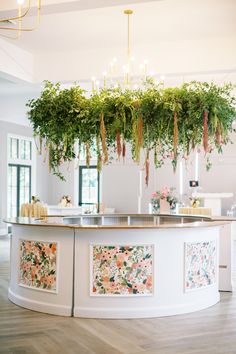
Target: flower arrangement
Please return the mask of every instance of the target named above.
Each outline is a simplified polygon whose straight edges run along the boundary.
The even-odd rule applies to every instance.
[[[61,207],[71,207],[73,206],[71,202],[71,197],[67,196],[69,195],[64,195],[60,200],[59,204],[57,204]]]
[[[175,188],[172,187],[170,188],[166,186],[163,186],[160,191],[153,192],[152,195],[151,202],[153,211],[157,212],[160,208],[160,202],[161,200],[165,200],[170,204],[170,208],[171,210],[175,209],[176,205],[176,204],[178,201],[174,193]]]

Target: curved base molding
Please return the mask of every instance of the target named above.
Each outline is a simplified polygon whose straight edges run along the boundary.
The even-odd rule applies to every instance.
[[[100,307],[99,309],[95,308],[77,307],[74,308],[74,317],[90,318],[111,319],[126,319],[143,318],[162,317],[189,313],[205,309],[214,305],[220,301],[220,295],[219,293],[214,297],[209,300],[203,301],[196,303],[189,304],[179,305],[168,307],[138,308],[131,308],[133,309],[119,307],[119,309],[110,308],[106,307],[107,308]]]
[[[21,296],[14,293],[9,288],[8,293],[8,297],[10,301],[17,305],[25,308],[31,310],[35,311],[54,315],[67,316],[71,316],[72,312],[72,311],[71,307],[67,306],[56,305],[54,304],[37,301],[26,298]]]

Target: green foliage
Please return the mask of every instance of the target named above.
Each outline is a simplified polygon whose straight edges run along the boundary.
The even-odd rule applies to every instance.
[[[222,145],[229,143],[229,134],[232,130],[232,123],[236,116],[235,105],[235,98],[232,94],[233,87],[230,83],[220,87],[213,83],[197,82],[184,83],[181,87],[167,88],[155,85],[149,80],[143,89],[133,90],[117,88],[104,89],[89,96],[77,85],[62,90],[59,83],[53,84],[47,81],[40,97],[29,101],[27,105],[29,109],[28,116],[31,122],[36,136],[38,136],[48,154],[49,166],[53,173],[64,179],[59,169],[61,163],[72,160],[76,157],[74,151],[75,142],[79,140],[80,144],[87,147],[87,152],[95,141],[98,161],[106,161],[107,150],[116,149],[122,140],[123,146],[123,157],[125,153],[124,146],[125,142],[131,143],[133,158],[138,163],[141,149],[154,150],[155,167],[161,167],[166,159],[170,158],[175,169],[178,157],[187,158],[192,150],[201,148],[204,140],[208,168],[210,166],[209,155],[216,148],[218,152],[222,152]],[[177,119],[174,124],[174,114]],[[119,143],[116,142],[119,135]]]

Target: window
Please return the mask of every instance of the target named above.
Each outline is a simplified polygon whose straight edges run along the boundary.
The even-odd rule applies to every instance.
[[[97,169],[97,166],[92,166],[88,167],[84,166],[80,166],[79,169],[79,204],[80,206],[84,205],[88,205],[99,204],[100,200],[100,175]]]
[[[32,187],[31,189],[32,181],[33,158],[32,149],[32,139],[23,137],[8,136],[8,204],[7,202],[8,217],[16,217],[20,215],[20,208],[23,203],[29,203],[31,200]]]
[[[32,141],[24,138],[9,137],[8,142],[9,158],[15,160],[32,160]]]

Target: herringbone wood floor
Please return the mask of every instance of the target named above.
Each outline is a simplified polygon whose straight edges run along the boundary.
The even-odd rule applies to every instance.
[[[9,271],[9,237],[2,237],[0,241],[0,354],[7,354],[75,354],[93,353],[100,354],[118,354],[122,353],[129,354],[229,354],[236,353],[236,297],[229,293],[221,293],[222,301],[218,304],[208,309],[192,314],[170,317],[140,320],[102,320],[67,318],[41,314],[18,307],[8,301],[7,294]]]

